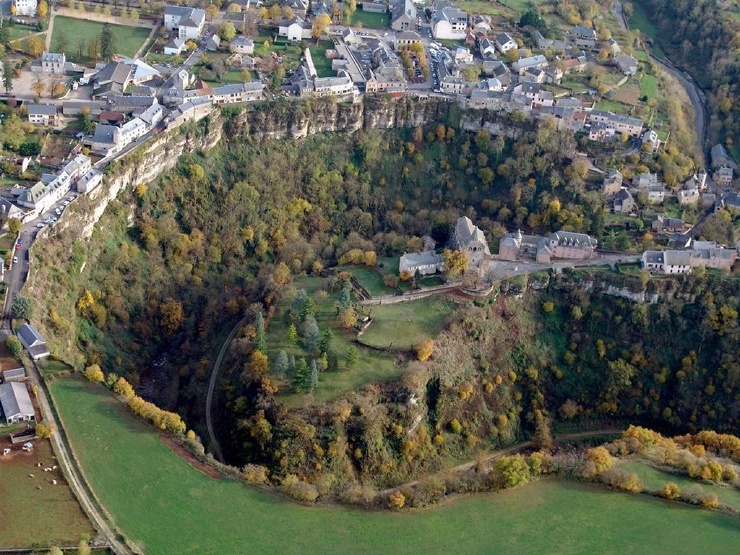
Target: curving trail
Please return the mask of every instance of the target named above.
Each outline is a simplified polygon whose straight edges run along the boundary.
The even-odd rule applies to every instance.
[[[484,463],[504,455],[517,452],[533,446],[533,441],[527,441],[499,450],[484,455],[473,460],[459,465],[407,483],[403,484],[378,492],[381,495],[386,495],[405,487],[411,487],[419,484],[424,478],[428,478],[429,476],[466,471],[481,463]],[[570,440],[610,434],[621,434],[624,430],[616,429],[603,429],[599,430],[558,435],[553,437],[554,443]]]
[[[212,423],[211,409],[216,382],[219,374],[221,365],[226,352],[238,329],[247,322],[248,317],[244,317],[236,324],[227,337],[222,346],[217,359],[215,363],[210,377],[206,401],[206,408],[205,412],[207,428],[211,450],[219,462],[224,463],[218,442],[215,436]]]

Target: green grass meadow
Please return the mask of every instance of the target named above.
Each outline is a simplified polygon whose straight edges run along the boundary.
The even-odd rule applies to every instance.
[[[413,301],[396,304],[366,307],[366,312],[374,319],[372,323],[362,336],[362,342],[376,347],[409,349],[427,339],[436,337],[444,328],[446,318],[453,312],[454,308],[451,302],[441,297],[429,297]]]
[[[69,46],[68,58],[74,60],[77,49],[77,41],[81,39],[88,40],[101,33],[104,23],[80,19],[58,16],[54,20],[51,43],[54,48],[57,34],[62,31],[66,34]],[[116,52],[121,55],[132,58],[149,36],[151,30],[147,28],[123,26],[111,24],[110,27],[115,38]]]
[[[712,493],[716,494],[721,503],[725,504],[740,512],[740,491],[730,488],[714,485],[691,479],[687,477],[674,474],[662,471],[640,461],[627,461],[620,464],[619,466],[627,471],[636,473],[640,478],[646,488],[653,491],[660,490],[668,481],[677,484],[684,493],[690,488],[694,491],[704,494]]]
[[[640,88],[642,96],[647,96],[648,100],[656,98],[657,94],[658,86],[658,80],[655,76],[648,74],[643,74],[640,79]]]
[[[377,29],[381,30],[386,29],[389,27],[388,13],[381,13],[365,12],[359,9],[352,14],[351,21],[351,25],[356,26],[361,22],[364,29]]]
[[[374,268],[356,265],[340,269],[351,272],[355,279],[373,296],[377,296],[394,294],[397,290],[387,287],[383,282],[383,276]]]
[[[463,497],[446,506],[417,513],[370,512],[336,507],[303,507],[227,479],[215,480],[198,472],[159,441],[153,429],[133,417],[110,393],[79,378],[52,381],[51,388],[73,448],[95,493],[126,537],[150,555],[219,554],[375,554],[522,554],[644,553],[659,554],[731,553],[738,546],[739,530],[737,518],[641,496],[610,492],[604,488],[559,481],[545,481],[504,493]]]

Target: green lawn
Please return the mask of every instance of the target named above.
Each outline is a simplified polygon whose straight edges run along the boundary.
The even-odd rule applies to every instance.
[[[658,80],[655,76],[647,74],[643,74],[640,80],[640,86],[641,96],[646,96],[650,99],[654,99],[657,94],[658,84]]]
[[[353,14],[351,18],[351,25],[356,26],[361,22],[364,29],[387,29],[389,26],[388,17],[388,13],[379,13],[365,12],[358,8]]]
[[[721,502],[728,505],[738,511],[740,511],[740,491],[733,489],[704,483],[700,481],[692,480],[690,478],[661,471],[645,463],[636,460],[623,462],[618,466],[628,471],[636,473],[640,478],[647,489],[653,491],[660,490],[668,481],[677,484],[683,490],[690,488],[698,492],[707,493],[715,493]]]
[[[546,481],[504,493],[463,497],[446,506],[417,513],[370,512],[334,507],[304,507],[229,480],[211,480],[180,459],[158,440],[152,428],[135,418],[103,388],[76,378],[53,381],[51,388],[73,448],[96,495],[124,534],[147,554],[301,554],[386,554],[515,553],[520,554],[645,553],[658,554],[730,553],[737,549],[738,525],[737,518],[641,496],[610,492],[604,488],[559,481]]]
[[[613,101],[606,99],[602,99],[597,102],[596,107],[597,109],[611,111],[620,114],[624,115],[627,111],[627,107],[621,103]]]
[[[44,472],[36,463],[42,462],[46,468],[54,466],[51,446],[47,440],[35,441],[35,449],[29,453],[20,450],[20,445],[16,446],[12,455],[0,458],[0,548],[14,548],[55,545],[76,545],[84,533],[94,537],[95,532],[63,478],[61,471]],[[57,486],[51,483],[51,479],[57,479]],[[2,447],[6,447],[4,437]]]
[[[88,40],[100,34],[103,27],[103,23],[73,18],[56,16],[54,20],[53,34],[51,44],[55,45],[56,36],[61,30],[67,35],[70,46],[67,58],[75,62],[75,54],[77,50],[77,41],[81,39]],[[120,25],[110,25],[115,41],[117,53],[124,56],[132,57],[144,43],[152,30],[145,28],[124,26]]]
[[[422,299],[396,304],[365,307],[365,312],[373,318],[372,324],[362,335],[362,342],[377,347],[410,348],[426,339],[433,338],[444,329],[445,319],[453,312],[454,308],[451,302],[441,297],[430,297]]]
[[[332,61],[326,57],[326,51],[334,47],[333,43],[330,41],[322,41],[318,44],[312,43],[309,48],[311,55],[318,77],[328,77],[335,76],[336,72],[332,70]]]
[[[351,272],[357,281],[373,296],[393,294],[396,291],[384,285],[383,280],[383,276],[374,268],[363,266],[350,266],[352,267],[343,268],[341,269]]]
[[[628,23],[631,29],[637,28],[644,34],[655,40],[657,38],[658,34],[657,28],[649,18],[646,9],[638,2],[632,2],[633,10],[633,14],[628,18]],[[661,57],[665,57],[665,54],[657,43],[658,42],[654,42],[653,49],[654,53]]]
[[[29,26],[16,24],[9,27],[9,40],[13,41],[24,38],[28,36],[39,32],[35,26]],[[39,35],[42,40],[46,37],[43,35]]]
[[[44,359],[38,363],[39,368],[44,376],[52,375],[67,372],[71,372],[74,370],[63,361],[51,359]]]
[[[356,331],[343,331],[338,324],[336,306],[338,293],[333,293],[323,300],[319,299],[315,316],[320,330],[330,329],[333,334],[331,348],[341,358],[350,346],[357,348],[359,355],[358,361],[354,370],[330,371],[324,372],[320,375],[318,388],[311,394],[291,394],[288,382],[282,384],[278,394],[281,400],[291,406],[295,406],[313,402],[321,402],[333,399],[366,383],[389,380],[398,376],[402,370],[395,362],[392,356],[363,347],[355,342]],[[299,345],[292,344],[285,338],[290,321],[289,316],[290,300],[284,299],[279,302],[266,330],[268,352],[273,356],[281,349],[296,357],[307,357],[308,353]],[[297,279],[294,287],[304,289],[309,293],[314,293],[327,281],[323,278],[313,277],[305,277]]]

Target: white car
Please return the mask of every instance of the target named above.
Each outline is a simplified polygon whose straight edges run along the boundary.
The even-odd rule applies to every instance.
[[[18,258],[19,257],[15,256],[13,258],[13,263],[18,263]]]
[[[37,223],[36,226],[37,228],[41,228],[45,227],[45,224],[41,222],[39,223]]]
[[[63,203],[63,207],[64,205],[65,207],[69,205],[70,203],[70,201],[64,201]]]

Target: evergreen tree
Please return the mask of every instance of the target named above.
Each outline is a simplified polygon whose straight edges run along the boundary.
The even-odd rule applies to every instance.
[[[280,350],[274,360],[272,367],[276,375],[281,378],[284,378],[287,374],[289,370],[289,359],[287,354],[285,350]]]
[[[303,358],[301,358],[296,362],[295,371],[292,378],[292,388],[294,392],[300,392],[306,389],[309,371],[307,361]]]
[[[307,378],[306,383],[306,388],[308,391],[312,391],[318,386],[319,376],[318,368],[315,360],[311,360],[308,370]]]
[[[338,305],[341,310],[345,310],[349,308],[352,304],[351,293],[350,289],[349,284],[345,284],[345,285],[340,292],[338,298]]]
[[[305,289],[298,289],[294,297],[291,302],[291,314],[295,317],[302,313],[303,307],[309,297]]]
[[[294,356],[293,355],[289,355],[288,364],[288,377],[293,377],[295,373],[296,367],[296,361]]]
[[[305,321],[309,316],[314,317],[316,310],[316,304],[312,297],[308,297],[303,305],[300,315],[301,321]]]
[[[293,344],[297,344],[298,342],[298,333],[295,325],[291,324],[288,328],[287,333],[287,339],[289,343]]]
[[[115,39],[109,24],[105,23],[100,35],[100,49],[103,59],[110,60],[115,53],[116,48]]]
[[[330,329],[326,329],[323,333],[319,346],[319,352],[325,354],[329,352],[331,345],[332,335]]]
[[[13,78],[15,77],[15,73],[14,64],[10,62],[6,57],[2,62],[3,66],[3,84],[7,93],[13,90]]]
[[[359,357],[358,351],[355,347],[351,346],[345,351],[345,364],[347,369],[350,370],[354,369]]]
[[[254,348],[264,353],[268,352],[267,351],[267,347],[265,333],[264,323],[264,319],[261,310],[257,315],[255,321],[255,335]]]
[[[307,350],[312,352],[316,351],[321,340],[321,334],[315,319],[313,316],[308,316],[305,323],[303,336],[304,340],[304,346]]]

